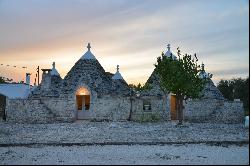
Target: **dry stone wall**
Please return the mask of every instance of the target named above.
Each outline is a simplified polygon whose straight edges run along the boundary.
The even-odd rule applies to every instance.
[[[36,100],[18,99],[8,99],[7,101],[7,105],[6,109],[7,113],[7,120],[8,122],[27,123],[47,123],[52,122],[54,115],[44,106],[40,103],[40,100]]]
[[[56,103],[59,105],[63,103],[60,101],[45,100],[37,99],[8,99],[7,102],[6,110],[7,114],[7,121],[9,122],[22,123],[44,123],[65,122],[72,122],[74,118],[74,112],[70,111],[65,111],[65,109],[61,109],[61,107],[56,107]],[[61,112],[62,114],[59,113]]]
[[[129,97],[116,96],[112,96],[106,95],[96,99],[96,101],[93,106],[93,119],[100,120],[115,120],[113,121],[120,120],[126,120],[128,119],[131,105],[130,106],[130,101]]]
[[[144,97],[137,98],[133,98],[132,105],[132,120],[137,121],[138,121],[144,117],[146,116],[155,115],[160,117],[160,120],[170,120],[170,116],[169,111],[167,108],[168,102],[167,98],[165,97],[149,96],[142,96]],[[145,109],[145,107],[143,110],[143,106],[145,101],[149,102],[150,104],[150,110]]]
[[[244,112],[243,103],[241,102],[233,102],[224,100],[208,99],[205,99],[201,100],[191,100],[184,104],[185,109],[184,110],[184,119],[188,121],[195,122],[202,122],[221,123],[242,123],[244,118]]]

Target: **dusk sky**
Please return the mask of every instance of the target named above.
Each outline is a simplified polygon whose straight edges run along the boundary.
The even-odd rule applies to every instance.
[[[90,41],[92,48],[90,49],[106,71],[114,73],[116,70],[116,65],[120,64],[120,71],[123,77],[127,82],[136,84],[140,82],[144,84],[152,72],[157,58],[162,52],[167,50],[167,44],[171,44],[171,50],[176,55],[176,48],[180,47],[182,53],[197,54],[200,63],[204,62],[206,71],[213,74],[213,80],[216,84],[220,79],[229,79],[239,77],[246,78],[249,74],[249,0],[0,0],[0,64],[5,64],[0,66],[0,76],[12,78],[16,81],[25,79],[25,72],[32,72],[32,83],[34,80],[35,72],[38,65],[42,68],[50,68],[54,60],[58,71],[63,78],[78,60],[87,50],[86,45]],[[27,65],[27,70],[20,68]],[[14,65],[18,67],[10,67]]]

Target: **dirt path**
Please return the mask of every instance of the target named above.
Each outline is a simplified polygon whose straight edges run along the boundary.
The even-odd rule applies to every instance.
[[[35,143],[51,145],[59,144],[72,144],[76,145],[97,143],[95,144],[104,144],[108,145],[114,143],[119,143],[122,145],[126,145],[126,143],[153,143],[179,143],[188,142],[192,143],[209,142],[249,142],[249,130],[244,128],[243,124],[220,124],[198,123],[186,123],[182,126],[178,126],[174,123],[167,122],[161,123],[146,123],[124,122],[93,122],[81,121],[76,123],[45,124],[18,124],[0,123],[0,145],[11,144],[37,144]]]
[[[249,165],[249,145],[238,146],[232,145],[226,147],[220,146],[213,146],[202,144],[189,144],[187,145],[166,145],[162,146],[156,145],[147,146],[139,145],[134,145],[130,146],[124,145],[90,146],[53,146],[31,147],[0,147],[0,165],[11,164],[106,164],[110,165],[117,164],[167,164],[220,164],[238,165],[240,164]]]

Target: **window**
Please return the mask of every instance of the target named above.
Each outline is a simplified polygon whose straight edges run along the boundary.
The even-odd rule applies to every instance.
[[[151,111],[151,101],[149,100],[143,100],[143,110],[146,111]]]

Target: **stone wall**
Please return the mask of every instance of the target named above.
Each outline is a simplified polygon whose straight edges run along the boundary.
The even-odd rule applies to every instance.
[[[142,96],[144,97],[137,98],[133,98],[132,105],[132,120],[136,121],[140,121],[143,117],[150,115],[155,115],[160,117],[160,120],[170,120],[170,118],[169,109],[167,109],[168,103],[168,101],[166,97],[161,98],[163,97],[151,96]],[[150,105],[151,109],[149,110],[143,108],[144,102],[146,102],[150,103],[151,107]]]
[[[129,97],[116,96],[112,96],[106,95],[96,99],[92,108],[93,108],[93,119],[100,120],[127,120],[129,116],[131,106]]]
[[[75,101],[71,98],[43,98],[39,99],[11,99],[7,100],[6,112],[7,112],[7,122],[26,123],[43,123],[66,122],[74,122],[77,118],[76,109],[76,105]],[[92,120],[127,120],[129,116],[130,110],[131,104],[130,106],[130,101],[128,97],[110,96],[101,96],[103,97],[94,98],[91,104],[91,109],[89,110],[90,116],[85,118]]]
[[[40,100],[36,100],[18,99],[8,99],[6,108],[7,120],[8,122],[27,123],[42,123],[51,122],[53,117],[53,115],[48,113],[50,112],[41,104],[40,105]]]
[[[76,120],[75,107],[75,102],[71,101],[73,100],[69,98],[42,98],[41,101],[46,108],[47,106],[47,109],[51,110],[51,111],[53,114],[55,119],[54,120],[54,121],[61,122],[70,122]]]
[[[241,102],[233,102],[224,100],[208,99],[205,99],[201,100],[191,100],[184,104],[185,107],[184,112],[184,119],[188,121],[195,122],[202,122],[221,123],[242,123],[244,118],[244,112],[243,103]]]
[[[156,114],[160,116],[160,120],[170,120],[170,105],[169,96],[160,97],[154,96],[129,97],[108,95],[103,95],[98,97],[95,93],[92,92],[90,110],[86,112],[90,113],[85,119],[100,120],[126,120],[129,118],[130,110],[132,109],[131,120],[137,121],[146,115]],[[72,95],[67,98],[48,97],[37,99],[7,99],[6,107],[7,119],[8,122],[28,123],[43,123],[66,122],[72,122],[77,119],[76,100]],[[201,100],[190,100],[185,104],[184,115],[184,120],[192,122],[228,123],[243,123],[244,115],[243,103],[238,101],[230,102],[231,101],[212,99],[203,99]],[[150,103],[150,109],[144,109],[145,101]]]
[[[8,122],[23,123],[53,123],[59,121],[68,122],[73,121],[73,117],[72,114],[68,114],[68,116],[66,117],[59,114],[58,110],[60,110],[60,108],[55,108],[57,107],[52,106],[55,101],[51,100],[33,99],[8,99],[7,101],[6,108],[7,120]],[[58,101],[58,105],[62,104]],[[51,109],[47,106],[49,106],[54,109]],[[65,119],[60,119],[60,118],[64,118]],[[48,105],[46,105],[47,102]]]

